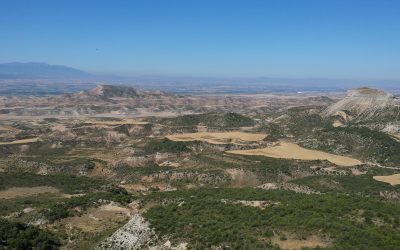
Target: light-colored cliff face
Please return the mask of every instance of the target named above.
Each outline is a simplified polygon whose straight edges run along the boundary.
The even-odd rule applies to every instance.
[[[156,241],[156,236],[154,232],[150,227],[150,225],[141,215],[137,214],[126,224],[115,232],[114,234],[107,238],[96,247],[95,248],[96,250],[111,249],[129,249],[133,250],[147,248],[148,245]]]
[[[395,112],[399,113],[399,108],[397,104],[393,95],[382,90],[374,89],[364,87],[362,88],[354,89],[349,91],[346,97],[340,101],[328,107],[324,112],[324,116],[336,116],[341,113],[344,112],[352,117],[357,120],[361,120],[377,118],[388,115],[388,114],[396,116]]]

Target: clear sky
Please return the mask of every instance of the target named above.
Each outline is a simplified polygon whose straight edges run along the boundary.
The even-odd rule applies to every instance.
[[[396,0],[275,0],[148,0],[136,1],[110,0],[106,1],[96,0],[0,0],[0,62],[43,62],[66,65],[97,73],[132,75],[144,74],[149,75],[247,77],[312,77],[362,79],[383,79],[400,80],[400,1]]]

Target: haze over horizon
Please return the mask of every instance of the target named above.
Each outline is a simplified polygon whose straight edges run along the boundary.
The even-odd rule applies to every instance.
[[[5,0],[0,11],[0,26],[4,39],[0,39],[1,63],[38,61],[58,65],[66,65],[96,74],[112,74],[132,77],[141,75],[189,77],[261,77],[346,79],[371,81],[390,80],[400,80],[400,64],[399,33],[400,17],[397,12],[400,2],[396,1],[257,1],[248,2],[242,1],[72,1],[11,1]]]

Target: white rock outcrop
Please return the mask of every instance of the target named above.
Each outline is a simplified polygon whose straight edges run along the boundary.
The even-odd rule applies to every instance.
[[[136,214],[131,220],[109,237],[100,243],[95,249],[100,250],[100,249],[115,250],[120,249],[133,250],[147,248],[151,244],[157,240],[155,232],[150,228],[150,224],[140,215]]]
[[[388,112],[396,111],[396,104],[394,96],[391,94],[381,90],[364,87],[351,90],[349,90],[347,96],[343,99],[330,106],[324,111],[323,116],[336,116],[345,112],[346,116],[350,115],[357,119],[368,119],[378,117],[383,115]],[[397,106],[397,112],[399,111]]]

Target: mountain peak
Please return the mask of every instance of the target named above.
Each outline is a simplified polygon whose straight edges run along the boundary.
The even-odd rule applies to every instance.
[[[127,98],[131,98],[139,96],[138,92],[135,88],[126,86],[105,85],[97,85],[96,87],[92,89],[87,91],[88,94],[94,96],[98,96],[106,98],[120,97]]]
[[[2,75],[25,76],[29,76],[51,78],[61,78],[84,77],[89,77],[92,75],[84,71],[80,70],[74,68],[61,65],[51,65],[46,63],[40,62],[29,62],[25,63],[19,62],[13,62],[9,63],[0,63],[0,74]]]
[[[367,119],[384,116],[393,109],[396,105],[393,95],[382,90],[378,89],[374,89],[366,87],[362,87],[355,89],[349,90],[347,96],[343,99],[327,108],[324,113],[325,116],[333,116],[341,112],[345,112],[347,113],[356,119],[360,120],[363,119]]]
[[[366,87],[361,87],[359,88],[353,89],[348,91],[348,96],[354,96],[367,97],[365,96],[377,97],[381,96],[382,97],[386,97],[393,98],[393,95],[389,93],[379,89],[377,89]]]

